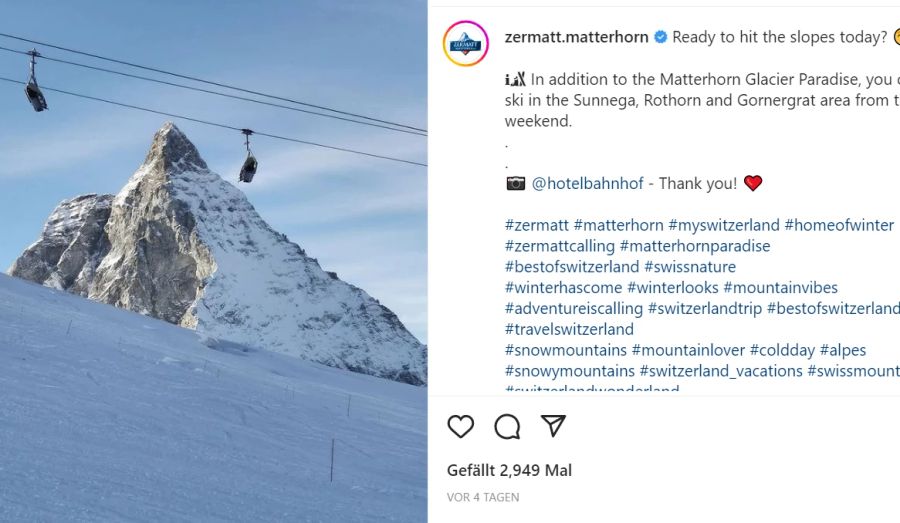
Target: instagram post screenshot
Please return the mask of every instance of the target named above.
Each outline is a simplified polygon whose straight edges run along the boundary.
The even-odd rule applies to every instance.
[[[900,111],[900,8],[888,6],[734,4],[654,5],[443,0],[62,2],[0,6],[0,219],[0,522],[626,522],[896,522],[900,437],[900,302],[895,120]]]
[[[743,521],[896,521],[897,413],[900,360],[896,338],[900,298],[895,271],[899,258],[893,120],[900,111],[900,10],[874,7],[600,7],[576,2],[556,7],[546,3],[492,2],[490,7],[435,0],[429,10],[429,52],[429,521],[704,522]]]
[[[75,2],[52,0],[43,3],[5,2],[0,7],[0,214],[4,223],[0,253],[0,522],[417,522],[427,520],[426,204],[427,174],[426,3],[417,1]],[[368,51],[376,41],[388,46],[389,56]]]

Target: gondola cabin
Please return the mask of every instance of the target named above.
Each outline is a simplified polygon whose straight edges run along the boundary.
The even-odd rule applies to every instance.
[[[36,112],[40,112],[48,109],[45,97],[38,86],[35,73],[36,59],[40,55],[35,48],[28,53],[31,57],[30,64],[30,76],[25,88],[26,95],[29,101]]]
[[[253,178],[257,171],[258,163],[254,156],[251,155],[253,154],[249,154],[245,161],[241,169],[239,177],[240,182],[248,183],[252,182]]]
[[[36,83],[29,82],[25,88],[26,95],[33,108],[37,113],[48,109],[46,101],[42,93]]]

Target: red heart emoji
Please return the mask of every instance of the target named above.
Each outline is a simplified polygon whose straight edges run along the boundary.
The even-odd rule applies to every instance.
[[[761,185],[763,180],[761,176],[755,175],[757,176],[751,176],[749,175],[744,178],[744,182],[747,187],[754,191]]]

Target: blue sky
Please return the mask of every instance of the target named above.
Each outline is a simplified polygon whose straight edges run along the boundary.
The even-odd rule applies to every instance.
[[[425,128],[426,123],[426,0],[258,1],[104,1],[78,2],[54,1],[4,3],[0,8],[0,32],[19,36]],[[361,287],[397,313],[414,334],[426,343],[426,169],[258,137],[252,143],[261,167],[252,185],[240,185],[264,219],[343,279]],[[27,103],[21,86],[0,82],[0,220],[4,225],[0,251],[0,269],[5,270],[38,235],[48,214],[61,200],[85,193],[116,193],[142,161],[155,131],[167,118],[47,92],[49,111],[38,114]],[[242,127],[427,163],[426,138],[346,123],[84,70],[44,60],[37,65],[40,84]],[[243,159],[243,137],[237,132],[174,120],[197,146],[211,168],[233,183]],[[0,51],[0,76],[27,80],[27,57]],[[37,46],[47,56],[116,69],[127,68]],[[0,46],[27,51],[32,45],[0,37]]]

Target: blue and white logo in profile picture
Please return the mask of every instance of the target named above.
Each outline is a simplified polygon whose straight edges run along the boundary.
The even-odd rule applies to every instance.
[[[443,50],[448,59],[456,65],[467,67],[475,65],[483,60],[489,50],[490,42],[489,38],[483,27],[476,22],[469,20],[462,20],[451,25],[444,34],[443,41]]]
[[[464,56],[473,51],[481,51],[482,43],[480,40],[474,40],[465,32],[463,32],[459,40],[453,41],[450,42],[450,52],[462,52]]]

